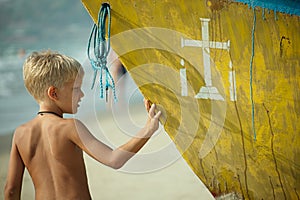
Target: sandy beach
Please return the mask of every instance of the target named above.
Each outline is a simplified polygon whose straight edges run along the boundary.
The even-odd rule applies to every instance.
[[[155,134],[142,150],[120,170],[114,170],[99,163],[85,154],[85,159],[90,190],[93,199],[102,199],[113,200],[120,199],[124,200],[129,199],[149,200],[151,199],[178,200],[209,199],[214,199],[200,180],[195,175],[179,154],[174,153],[174,149],[170,151],[171,160],[164,163],[165,158],[158,158],[163,149],[173,144],[161,127],[156,136]],[[130,136],[124,134],[124,129],[121,125],[116,123],[116,117],[109,113],[101,113],[96,116],[84,117],[81,119],[93,133],[98,131],[113,134],[94,134],[99,139],[104,136],[111,146],[118,145],[126,141]],[[3,193],[8,165],[12,134],[7,134],[0,137],[0,161],[1,165],[0,172],[0,197],[3,198]],[[25,175],[23,180],[22,199],[34,199],[34,190],[33,185],[27,171],[25,171]],[[134,114],[131,120],[141,122],[145,120],[147,115],[140,104],[132,108]],[[149,153],[157,156],[157,161],[160,165],[153,164],[151,156],[147,162]],[[147,164],[147,167],[142,167]]]

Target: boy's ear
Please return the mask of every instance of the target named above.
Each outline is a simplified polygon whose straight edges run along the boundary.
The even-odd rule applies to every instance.
[[[53,86],[50,86],[47,91],[47,93],[48,97],[52,100],[57,100],[58,98],[57,92],[57,88]]]

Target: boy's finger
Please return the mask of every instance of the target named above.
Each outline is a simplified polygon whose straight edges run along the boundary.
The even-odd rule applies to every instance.
[[[144,98],[144,105],[147,111],[148,113],[150,109],[150,101]]]
[[[143,99],[145,108],[147,109],[147,104],[148,104],[146,99],[145,98]]]
[[[152,104],[149,110],[149,115],[152,119],[154,117],[155,113],[155,104]]]
[[[155,114],[154,118],[159,119],[160,115],[161,117],[162,112],[160,111],[159,111]]]

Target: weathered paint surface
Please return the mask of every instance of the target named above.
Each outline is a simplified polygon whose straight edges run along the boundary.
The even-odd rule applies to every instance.
[[[187,162],[196,174],[215,195],[233,192],[246,199],[299,199],[300,195],[300,50],[300,17],[279,13],[275,17],[273,11],[265,12],[260,8],[256,8],[256,19],[254,37],[254,50],[252,78],[256,140],[254,140],[253,133],[251,110],[249,65],[252,53],[252,33],[254,17],[253,9],[241,3],[225,3],[228,1],[175,1],[167,0],[163,1],[149,0],[138,1],[132,0],[125,1],[109,0],[112,10],[112,46],[145,96],[165,109],[163,120],[164,128],[173,140]],[[209,18],[209,40],[217,42],[230,42],[230,50],[209,48],[212,71],[212,82],[226,100],[199,99],[193,98],[205,84],[202,49],[198,47],[181,47],[181,38],[203,41],[200,18]],[[188,96],[181,96],[180,63],[184,57],[188,85],[187,90]],[[95,21],[101,4],[97,1],[81,0]],[[214,146],[207,145],[207,134]],[[237,94],[231,94],[235,89]]]

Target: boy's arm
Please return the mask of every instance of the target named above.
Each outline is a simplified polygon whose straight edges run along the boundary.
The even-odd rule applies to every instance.
[[[12,142],[12,146],[11,150],[10,157],[8,172],[5,188],[5,200],[15,200],[20,199],[22,185],[22,181],[25,167],[18,150],[15,141],[15,134]]]
[[[130,140],[125,144],[121,146],[113,151],[113,157],[115,162],[114,165],[118,168],[122,167],[123,165],[143,147],[153,134],[158,128],[159,126],[159,118],[161,114],[160,110],[156,115],[155,112],[155,104],[153,104],[150,108],[149,101],[145,100],[145,106],[148,112],[148,119],[146,124],[145,127],[140,130],[135,137]]]
[[[76,122],[76,127],[77,137],[73,137],[71,140],[87,153],[95,159],[100,162],[104,164],[113,168],[117,169],[121,167],[136,153],[141,149],[153,134],[158,128],[159,124],[159,118],[162,112],[155,113],[155,105],[153,104],[149,110],[149,102],[145,100],[145,105],[148,111],[149,111],[147,123],[146,123],[145,127],[140,130],[136,136],[123,145],[113,151],[112,149],[95,138],[83,124],[79,121]]]

